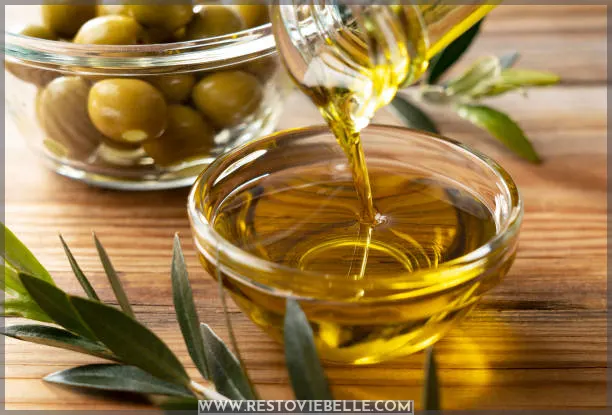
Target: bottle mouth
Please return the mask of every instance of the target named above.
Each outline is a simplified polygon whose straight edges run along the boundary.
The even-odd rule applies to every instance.
[[[76,67],[81,71],[89,73],[105,73],[116,70],[166,72],[172,69],[173,72],[184,72],[196,70],[211,70],[246,62],[255,59],[275,54],[276,50],[271,24],[267,23],[261,26],[226,35],[198,40],[161,44],[139,45],[83,45],[67,42],[38,39],[6,31],[4,49],[5,58],[32,66],[50,69],[64,70]]]

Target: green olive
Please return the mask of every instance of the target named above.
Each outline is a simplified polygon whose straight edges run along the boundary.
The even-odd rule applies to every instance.
[[[58,40],[59,38],[52,30],[45,26],[41,25],[27,25],[23,29],[19,31],[19,34],[26,36],[48,40]]]
[[[94,18],[83,25],[74,38],[74,43],[83,44],[123,45],[143,44],[146,36],[144,29],[140,26],[136,20],[131,17],[119,15],[107,15]]]
[[[269,21],[268,9],[266,5],[236,5],[235,7],[238,13],[242,18],[245,24],[246,28],[251,28],[259,26],[268,23]]]
[[[44,86],[61,75],[57,72],[28,66],[21,63],[7,60],[5,60],[5,69],[19,79],[25,82],[39,86]],[[58,40],[58,38],[50,29],[45,26],[39,25],[29,25],[18,31],[22,35],[49,40]]]
[[[96,7],[97,16],[114,15],[128,15],[128,6],[120,4],[98,4]]]
[[[142,146],[146,153],[154,159],[156,163],[163,166],[173,164],[191,158],[207,154],[213,146],[215,133],[213,128],[205,121],[200,113],[190,107],[182,105],[170,105],[168,108],[168,114],[167,127],[164,133],[158,138],[143,142]]]
[[[173,32],[173,41],[184,41],[186,38],[186,27],[183,27]]]
[[[147,156],[146,154],[140,145],[132,148],[126,147],[122,148],[108,142],[101,144],[96,153],[96,156],[92,163],[104,166],[119,166],[128,167],[137,166],[143,158]]]
[[[76,1],[68,1],[66,4],[42,5],[42,15],[44,24],[55,33],[61,36],[72,38],[83,24],[96,16],[96,5],[78,5],[69,3],[76,3]]]
[[[244,23],[239,15],[231,7],[216,5],[204,6],[200,12],[196,15],[186,29],[186,40],[195,40],[224,35],[240,31],[245,28]]]
[[[160,27],[172,32],[186,25],[193,18],[193,8],[191,4],[178,4],[176,5],[133,5],[127,6],[129,14],[137,20],[138,22],[147,27]]]
[[[263,83],[265,83],[275,75],[279,69],[281,65],[278,55],[275,54],[264,57],[257,58],[251,61],[244,65],[244,70],[254,75]]]
[[[36,111],[39,122],[48,139],[60,144],[65,150],[67,156],[79,160],[85,160],[91,155],[105,138],[94,126],[87,115],[87,102],[90,89],[89,83],[80,77],[72,76],[66,76],[55,79],[38,93],[36,105]]]
[[[192,92],[192,99],[197,108],[217,127],[224,128],[235,126],[257,110],[262,100],[263,94],[262,88],[257,78],[250,74],[240,71],[216,72],[203,78],[197,83]]]
[[[88,99],[88,113],[93,123],[99,131],[108,137],[121,143],[139,143],[149,139],[159,137],[164,131],[166,127],[167,107],[162,94],[155,88],[147,82],[136,79],[121,79],[117,78],[103,80],[97,83],[91,88]]]
[[[55,71],[33,67],[16,61],[10,61],[5,58],[5,70],[17,78],[27,83],[42,87],[46,85],[53,80],[61,76],[61,73]]]
[[[166,29],[159,27],[149,27],[145,29],[146,33],[146,37],[147,43],[152,44],[170,43],[175,41],[174,37],[174,33]]]
[[[190,74],[178,74],[176,75],[165,75],[153,77],[147,80],[161,92],[169,103],[180,103],[185,101],[190,97],[191,91],[196,81],[194,76]]]

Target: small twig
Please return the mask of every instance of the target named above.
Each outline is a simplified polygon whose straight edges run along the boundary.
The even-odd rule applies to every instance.
[[[189,389],[195,393],[198,398],[204,398],[210,400],[230,400],[223,395],[219,393],[213,388],[201,385],[191,380],[189,387]]]

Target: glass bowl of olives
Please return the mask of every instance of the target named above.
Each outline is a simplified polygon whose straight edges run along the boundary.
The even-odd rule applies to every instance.
[[[172,188],[191,185],[202,169],[218,156],[241,144],[272,132],[280,114],[282,100],[292,85],[281,68],[265,6],[180,3],[164,4],[87,4],[73,0],[41,6],[7,6],[5,11],[8,29],[5,33],[5,98],[8,114],[30,146],[58,173],[95,185],[111,188],[137,190]],[[19,28],[10,27],[18,21]]]

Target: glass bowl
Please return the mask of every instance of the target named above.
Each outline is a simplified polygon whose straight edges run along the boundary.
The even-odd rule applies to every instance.
[[[471,195],[487,208],[494,226],[482,244],[475,245],[464,255],[406,271],[389,270],[369,280],[364,295],[364,280],[348,278],[346,274],[324,271],[337,269],[333,260],[316,267],[290,266],[271,261],[252,250],[246,250],[221,235],[219,215],[235,192],[253,189],[246,201],[252,207],[236,226],[244,226],[250,215],[254,215],[265,185],[298,169],[326,167],[333,182],[334,174],[350,176],[346,157],[327,127],[319,126],[288,130],[245,145],[217,159],[199,176],[188,198],[188,212],[199,257],[208,273],[215,278],[222,276],[224,286],[244,313],[274,338],[281,341],[286,297],[295,298],[301,305],[312,327],[319,354],[326,361],[350,364],[374,363],[419,351],[435,342],[474,307],[483,294],[500,282],[513,262],[522,215],[522,203],[517,189],[509,174],[491,159],[449,139],[404,128],[373,125],[362,131],[362,141],[370,173],[382,167],[393,178],[396,171],[409,171],[438,181]],[[296,209],[309,201],[278,194],[267,221],[249,230],[256,240],[271,227],[286,226],[287,204]],[[306,190],[311,185],[320,190],[316,183],[304,179],[298,184]],[[375,201],[381,188],[374,180],[373,191]],[[312,235],[312,227],[304,226],[302,236]],[[422,207],[415,203],[414,215],[420,215]],[[305,214],[302,223],[316,227],[317,223],[309,222]],[[328,204],[333,205],[336,196],[331,196]],[[301,243],[298,235],[295,244]]]
[[[279,63],[270,23],[228,35],[194,41],[126,46],[80,45],[65,41],[51,41],[25,36],[9,31],[5,31],[5,100],[9,116],[31,148],[57,173],[101,187],[135,190],[171,188],[191,185],[197,176],[213,159],[240,144],[272,132],[277,122],[284,96],[291,86]],[[115,78],[144,80],[163,94],[167,109],[162,115],[157,104],[155,113],[149,112],[149,124],[162,123],[170,126],[173,113],[177,133],[163,134],[160,139],[141,142],[139,136],[126,134],[118,141],[94,126],[87,107],[89,91],[102,81]],[[6,21],[8,30],[17,25],[41,24],[40,6],[6,6]],[[194,112],[198,106],[192,96],[190,87],[203,80],[214,86],[203,99],[205,110]],[[136,101],[129,105],[127,110],[147,117],[147,102]],[[189,126],[181,129],[181,120],[195,118],[194,113],[200,113],[204,122],[194,120],[198,128],[189,131]],[[187,85],[180,97],[163,91],[163,85],[180,85]]]

